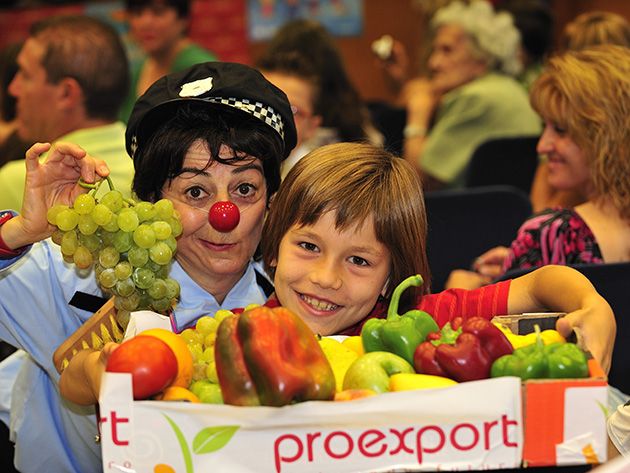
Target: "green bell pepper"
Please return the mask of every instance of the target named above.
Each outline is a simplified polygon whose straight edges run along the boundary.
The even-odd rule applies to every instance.
[[[403,291],[411,286],[420,286],[423,281],[421,275],[414,275],[404,280],[394,289],[389,306],[386,319],[370,319],[364,325],[361,332],[362,341],[365,352],[388,351],[397,354],[412,364],[416,347],[423,342],[429,333],[440,330],[433,317],[426,312],[415,309],[410,310],[402,315],[397,314],[400,297]]]
[[[540,336],[540,329],[536,325],[537,337],[536,343],[516,349],[511,355],[506,355],[499,358],[494,362],[491,368],[491,377],[508,376],[516,376],[524,380],[528,379],[545,378],[555,379],[562,378],[583,378],[589,375],[587,359],[585,354],[576,344],[559,342],[545,345]]]

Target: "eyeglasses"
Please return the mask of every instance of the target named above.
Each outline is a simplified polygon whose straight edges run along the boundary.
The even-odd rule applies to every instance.
[[[305,111],[305,110],[294,105],[291,105],[291,110],[294,116],[294,117],[303,119],[312,117],[312,112]]]

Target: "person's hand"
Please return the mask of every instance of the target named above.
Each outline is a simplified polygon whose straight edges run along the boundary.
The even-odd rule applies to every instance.
[[[113,352],[119,345],[115,343],[111,342],[104,345],[103,349],[99,351],[95,350],[81,350],[73,356],[68,365],[61,374],[59,385],[60,394],[66,399],[79,405],[92,405],[97,403],[100,391],[102,377],[106,369],[107,363],[109,358]]]
[[[103,348],[100,352],[94,352],[94,354],[86,360],[85,367],[85,374],[92,393],[96,399],[98,399],[100,391],[102,377],[106,369],[107,363],[111,355],[120,345],[113,342],[105,344]]]
[[[473,262],[472,269],[480,275],[491,280],[495,279],[503,274],[503,263],[508,256],[510,251],[507,247],[500,246],[489,250],[480,256]]]
[[[405,105],[410,115],[420,114],[424,116],[430,117],[439,102],[440,96],[435,90],[431,82],[428,78],[418,77],[407,82],[404,87],[401,93],[401,100]]]
[[[391,39],[391,47],[388,55],[381,56],[380,54],[376,54],[378,67],[382,69],[389,86],[394,92],[398,93],[402,88],[409,77],[409,59],[408,54],[403,44],[399,41],[390,37],[385,39]],[[385,37],[378,40],[383,41]]]
[[[456,288],[463,289],[475,289],[483,286],[491,282],[491,278],[486,277],[482,275],[472,271],[458,269],[459,270],[452,270],[445,284],[446,289]]]
[[[62,204],[71,205],[79,194],[88,192],[78,184],[80,178],[87,183],[93,183],[98,179],[102,179],[110,173],[105,161],[89,156],[80,146],[69,143],[58,142],[52,146],[48,143],[35,143],[26,153],[26,172],[25,191],[20,215],[6,223],[11,225],[6,237],[3,230],[3,237],[6,243],[15,247],[22,246],[42,240],[51,235],[54,229],[47,221],[47,210],[55,204]],[[49,152],[44,162],[40,163],[40,156],[47,151]]]
[[[556,324],[556,330],[567,339],[574,330],[583,344],[600,364],[604,371],[608,373],[610,369],[613,350],[616,332],[616,324],[613,312],[609,305],[601,296],[593,297],[593,302],[587,306],[578,310],[568,313],[563,317],[559,318]]]

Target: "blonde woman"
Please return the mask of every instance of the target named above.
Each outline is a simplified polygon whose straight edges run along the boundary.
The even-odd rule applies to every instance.
[[[611,12],[599,11],[592,11],[581,14],[565,26],[560,39],[560,52],[583,50],[592,46],[609,44],[630,47],[630,22],[620,15]],[[548,178],[549,172],[547,162],[543,159],[538,166],[531,190],[530,197],[534,211],[540,211],[551,206],[573,207],[584,202],[587,198],[580,188],[569,191],[555,188]]]
[[[545,127],[538,144],[538,152],[548,156],[549,183],[556,188],[569,191],[579,189],[587,197],[585,202],[573,208],[554,207],[540,212],[523,224],[510,248],[494,248],[478,258],[474,266],[477,273],[458,271],[451,275],[449,287],[474,287],[512,269],[536,267],[551,264],[610,263],[630,261],[630,161],[628,154],[630,147],[630,49],[620,46],[604,45],[577,52],[569,52],[551,59],[547,68],[534,84],[531,93],[532,105],[545,121]]]
[[[562,51],[571,50],[581,50],[595,45],[610,44],[625,46],[630,46],[630,23],[622,16],[613,12],[599,11],[591,11],[580,15],[565,26],[560,41],[560,47]]]

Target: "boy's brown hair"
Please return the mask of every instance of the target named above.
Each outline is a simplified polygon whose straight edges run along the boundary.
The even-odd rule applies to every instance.
[[[420,295],[429,293],[430,275],[426,251],[427,222],[421,183],[417,174],[407,162],[376,146],[356,143],[337,143],[318,148],[300,160],[289,172],[272,201],[270,211],[263,228],[262,249],[265,268],[273,278],[275,270],[271,263],[278,257],[280,242],[292,225],[313,225],[321,216],[330,211],[336,211],[336,228],[341,229],[373,219],[376,238],[390,250],[392,264],[385,296],[389,297],[394,288],[405,278],[413,274],[420,274],[425,282],[421,288],[405,291],[401,304],[405,307],[410,307]]]

